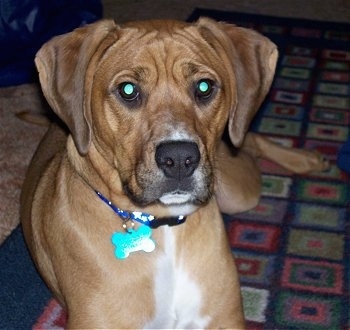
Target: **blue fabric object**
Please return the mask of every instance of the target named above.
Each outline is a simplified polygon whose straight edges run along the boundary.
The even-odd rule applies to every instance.
[[[0,87],[15,85],[31,82],[35,80],[37,76],[34,64],[34,57],[41,45],[54,36],[68,32],[82,25],[93,22],[102,17],[102,4],[99,0],[0,0]]]
[[[350,173],[350,139],[348,139],[339,151],[337,158],[337,164],[339,168],[346,172]]]

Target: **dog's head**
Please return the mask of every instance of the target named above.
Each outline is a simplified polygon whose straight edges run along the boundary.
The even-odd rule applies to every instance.
[[[172,21],[138,22],[120,26],[109,20],[100,21],[51,40],[38,52],[36,59],[43,91],[52,108],[67,125],[73,137],[77,149],[82,157],[90,153],[92,145],[119,175],[124,191],[135,204],[146,205],[158,203],[165,205],[199,205],[206,202],[213,193],[216,148],[227,122],[232,143],[238,147],[242,142],[251,120],[266,95],[273,77],[277,56],[276,45],[254,31],[204,18],[193,24]]]

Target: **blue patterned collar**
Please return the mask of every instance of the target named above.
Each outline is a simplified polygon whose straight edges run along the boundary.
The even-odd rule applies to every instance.
[[[146,213],[138,211],[131,212],[119,209],[117,206],[113,205],[111,201],[110,201],[98,191],[95,190],[95,192],[99,198],[111,208],[124,222],[129,221],[135,221],[148,226],[153,229],[157,228],[160,226],[165,225],[172,226],[181,224],[186,221],[186,216],[170,217],[155,218],[153,215]]]

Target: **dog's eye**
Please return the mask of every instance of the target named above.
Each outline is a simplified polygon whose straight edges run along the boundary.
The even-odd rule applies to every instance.
[[[121,97],[124,101],[131,102],[137,100],[140,94],[138,87],[134,84],[130,82],[124,82],[118,85],[118,92]]]
[[[205,101],[209,99],[212,95],[214,90],[215,82],[210,79],[200,79],[196,84],[195,91],[195,95],[198,100]]]

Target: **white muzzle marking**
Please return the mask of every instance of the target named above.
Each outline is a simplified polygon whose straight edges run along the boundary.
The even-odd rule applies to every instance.
[[[191,197],[191,194],[186,192],[182,193],[174,192],[170,192],[172,193],[167,193],[165,194],[161,197],[160,198],[161,203],[165,204],[166,205],[171,205],[175,204],[176,205],[180,204],[184,204],[190,201]]]

